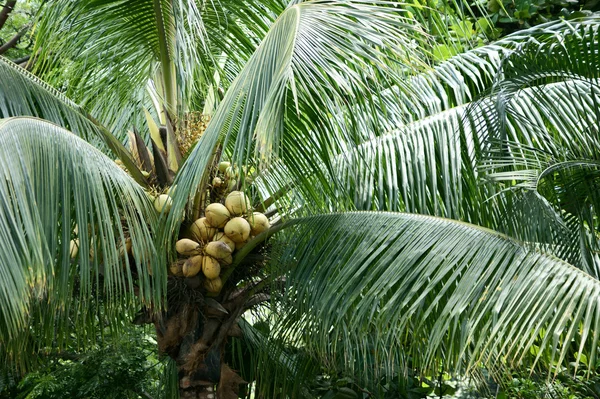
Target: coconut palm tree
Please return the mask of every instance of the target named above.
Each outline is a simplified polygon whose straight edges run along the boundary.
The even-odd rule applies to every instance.
[[[264,397],[312,395],[305,378],[319,366],[359,376],[360,384],[376,392],[379,380],[415,371],[430,375],[444,370],[475,375],[482,366],[498,377],[506,368],[543,366],[555,373],[570,362],[595,364],[599,322],[595,179],[599,18],[553,23],[523,31],[433,65],[427,52],[434,39],[420,27],[443,21],[425,9],[385,1],[229,2],[88,0],[54,2],[37,25],[39,63],[37,71],[45,81],[0,58],[1,205],[0,342],[3,360],[24,370],[36,359],[30,355],[57,349],[74,340],[83,347],[96,330],[132,321],[154,323],[159,349],[173,360],[181,398],[194,398],[237,397],[245,383],[237,371],[245,362],[252,372],[243,374]],[[190,253],[199,256],[215,231],[203,238],[197,223],[210,203],[224,202],[230,191],[245,191],[255,209],[270,217],[270,228],[239,244],[217,278],[191,273]],[[248,317],[263,317],[269,333],[248,323]],[[236,213],[255,223],[243,199]],[[180,249],[183,238],[199,242],[190,251]],[[241,341],[246,347],[236,360],[234,350]]]

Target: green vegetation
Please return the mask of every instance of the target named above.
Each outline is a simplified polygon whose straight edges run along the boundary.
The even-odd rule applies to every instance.
[[[467,389],[487,397],[595,397],[600,317],[600,279],[598,207],[600,16],[571,7],[569,18],[517,30],[558,12],[548,5],[507,5],[487,15],[488,4],[436,4],[434,9],[385,1],[314,1],[57,0],[41,11],[35,27],[35,75],[0,57],[0,360],[5,366],[6,394],[36,397],[173,397],[164,391],[172,387],[184,398],[289,397],[419,397],[463,394]],[[131,324],[150,325],[152,337],[138,329]]]

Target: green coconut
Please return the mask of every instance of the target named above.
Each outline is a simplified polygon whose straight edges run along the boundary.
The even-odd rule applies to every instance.
[[[169,195],[165,194],[162,194],[157,197],[156,198],[153,203],[156,210],[156,211],[160,213],[164,211],[165,212],[169,212],[172,206],[172,199]]]

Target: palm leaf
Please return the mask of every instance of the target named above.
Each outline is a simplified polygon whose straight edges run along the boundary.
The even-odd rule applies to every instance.
[[[41,17],[37,33],[39,38],[36,47],[40,52],[40,71],[50,71],[45,75],[51,82],[61,83],[66,77],[67,94],[76,100],[113,132],[121,132],[133,124],[141,126],[144,118],[140,113],[140,107],[151,108],[150,98],[146,95],[146,85],[149,79],[155,79],[157,85],[162,85],[163,99],[175,110],[178,83],[183,87],[190,82],[186,73],[196,61],[196,42],[203,43],[206,33],[195,1],[182,0],[174,1],[157,0],[153,1],[87,0],[79,2],[62,1],[45,8]]]
[[[146,184],[146,180],[137,167],[131,156],[119,140],[104,128],[93,122],[84,110],[68,98],[42,80],[15,64],[0,56],[0,72],[5,78],[0,81],[0,118],[5,118],[17,116],[32,116],[45,119],[70,130],[107,155],[116,156],[122,160],[134,178],[141,184]]]
[[[82,331],[99,322],[88,309],[102,305],[103,310],[115,317],[115,326],[128,315],[119,310],[136,303],[157,304],[161,303],[166,275],[165,266],[158,256],[151,235],[156,223],[155,211],[141,188],[111,160],[70,132],[48,122],[32,118],[10,118],[0,121],[0,163],[3,176],[0,180],[0,229],[4,245],[0,255],[0,285],[4,288],[0,297],[0,337],[3,360],[25,367],[28,354],[45,346],[61,346],[66,338],[64,331]],[[125,251],[127,236],[131,239],[135,261]],[[73,260],[71,240],[76,240],[78,251]]]
[[[348,102],[370,107],[361,99],[370,98],[378,89],[377,80],[368,85],[361,80],[367,70],[371,75],[391,78],[396,73],[387,63],[419,65],[417,55],[410,45],[412,39],[422,39],[422,33],[395,12],[387,2],[358,1],[352,2],[310,1],[289,7],[278,19],[240,74],[232,84],[205,132],[178,175],[175,183],[181,188],[176,195],[165,236],[171,238],[180,219],[184,206],[195,194],[195,189],[206,174],[216,145],[220,142],[240,167],[245,160],[257,158],[267,162],[279,149],[279,143],[294,138],[286,136],[287,116],[297,121],[296,111],[304,116],[304,110],[311,109],[310,115],[335,113]],[[335,47],[325,44],[334,39]],[[321,122],[318,118],[311,122],[317,124]]]
[[[321,356],[368,381],[402,372],[406,366],[427,373],[437,373],[442,360],[446,370],[466,372],[481,362],[492,370],[504,367],[530,366],[545,354],[549,363],[562,363],[570,351],[583,353],[595,360],[599,319],[596,299],[600,289],[600,282],[578,269],[552,256],[531,250],[501,234],[469,224],[428,216],[375,212],[358,212],[316,216],[300,220],[281,239],[294,243],[277,262],[288,279],[286,305],[274,334],[283,334],[316,355]],[[536,358],[528,355],[534,344],[542,349]]]

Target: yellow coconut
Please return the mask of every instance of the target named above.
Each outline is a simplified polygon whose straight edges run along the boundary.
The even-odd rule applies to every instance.
[[[204,248],[206,254],[216,259],[221,259],[231,255],[232,251],[230,247],[225,243],[221,241],[212,241],[206,245],[205,250]]]
[[[195,221],[190,227],[190,232],[193,237],[199,241],[206,242],[210,241],[215,234],[217,229],[209,225],[206,218],[204,217]]]
[[[182,270],[185,277],[192,277],[198,274],[202,268],[203,262],[206,257],[199,255],[193,256],[189,258],[184,262]]]
[[[217,228],[223,228],[229,219],[231,215],[227,208],[223,204],[217,203],[212,203],[206,207],[205,211],[205,215],[207,223],[211,226]]]
[[[270,228],[270,224],[268,218],[263,214],[259,212],[255,212],[247,218],[248,221],[251,227],[251,235],[255,236]]]
[[[71,259],[75,259],[77,257],[79,246],[79,241],[78,239],[74,239],[70,241],[70,255]]]
[[[236,242],[235,245],[235,250],[239,250],[246,245],[248,241],[246,240],[241,242]]]
[[[236,243],[241,242],[247,240],[250,234],[251,229],[249,223],[244,219],[240,217],[237,217],[232,219],[225,225],[224,230],[226,236]]]
[[[223,288],[223,284],[222,280],[218,277],[214,279],[209,279],[205,280],[205,287],[207,291],[214,294],[218,294],[222,289]]]
[[[212,185],[215,187],[221,187],[223,184],[224,183],[222,179],[218,177],[214,177],[212,181]]]
[[[228,245],[232,252],[235,250],[235,242],[230,239],[230,238],[226,236],[224,232],[217,232],[213,238],[213,241],[219,241],[223,242]]]
[[[220,162],[218,168],[220,173],[225,173],[226,170],[231,166],[230,162],[224,161],[222,162]]]
[[[243,192],[239,191],[232,191],[227,197],[225,203],[226,207],[232,215],[238,215],[247,213],[251,209],[251,204],[247,196]]]
[[[231,254],[230,254],[225,257],[221,259],[218,259],[221,265],[227,266],[232,264],[233,260],[233,258]]]
[[[126,255],[127,254],[131,254],[132,248],[132,241],[130,237],[126,238],[124,246],[123,244],[119,245],[118,252],[119,252],[119,256],[122,257]]]
[[[177,261],[172,263],[169,267],[169,271],[172,275],[177,276],[183,276],[183,266],[187,260],[179,260]]]
[[[186,256],[191,256],[197,254],[199,249],[199,244],[195,241],[189,239],[183,238],[185,239],[178,240],[176,243],[176,249],[179,254]]]
[[[164,209],[164,212],[169,212],[171,208],[172,204],[172,200],[170,196],[166,194],[160,194],[154,201],[154,206],[157,212],[161,213]]]
[[[221,270],[219,262],[211,256],[204,256],[202,263],[202,270],[204,275],[209,279],[216,279],[219,275]]]

